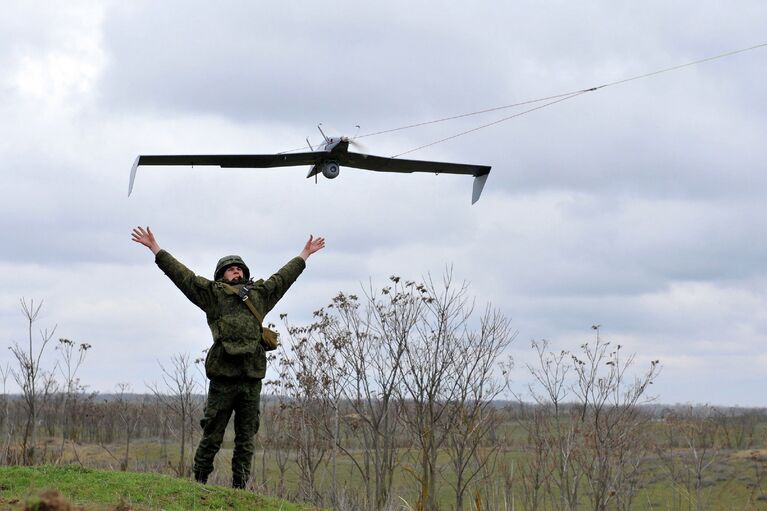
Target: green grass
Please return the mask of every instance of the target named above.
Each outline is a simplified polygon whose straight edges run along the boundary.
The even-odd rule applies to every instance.
[[[189,480],[148,473],[119,472],[89,469],[76,466],[46,466],[33,467],[0,467],[0,509],[21,509],[25,503],[32,503],[46,489],[55,489],[72,504],[91,510],[107,509],[156,510],[215,510],[296,511],[315,509],[262,496],[249,491],[236,490],[214,485],[200,485]]]

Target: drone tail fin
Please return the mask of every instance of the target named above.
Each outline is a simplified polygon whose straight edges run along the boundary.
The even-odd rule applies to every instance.
[[[473,205],[478,201],[483,190],[485,184],[489,175],[489,172],[482,175],[476,175],[473,182],[472,203]]]
[[[310,178],[314,176],[316,177],[319,172],[321,171],[319,165],[313,165],[310,169],[308,175],[307,173],[307,178]]]
[[[129,184],[128,196],[130,196],[133,188],[136,175],[138,167],[140,162],[141,156],[137,156],[135,160],[131,169]]]

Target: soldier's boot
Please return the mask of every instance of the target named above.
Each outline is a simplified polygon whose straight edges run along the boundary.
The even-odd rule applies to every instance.
[[[194,474],[195,481],[202,484],[206,484],[208,479],[209,473],[207,473],[200,471],[196,470],[195,469]]]
[[[245,489],[247,481],[247,478],[244,477],[240,475],[233,475],[232,486],[233,488],[238,489]]]

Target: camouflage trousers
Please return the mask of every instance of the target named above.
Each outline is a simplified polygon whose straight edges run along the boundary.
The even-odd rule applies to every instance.
[[[212,472],[214,459],[221,446],[226,428],[233,412],[235,433],[232,463],[232,473],[235,480],[247,481],[250,474],[251,463],[255,447],[254,439],[259,427],[259,410],[262,381],[258,379],[233,382],[211,381],[204,416],[200,423],[204,432],[195,455],[194,464],[194,472],[207,475]]]

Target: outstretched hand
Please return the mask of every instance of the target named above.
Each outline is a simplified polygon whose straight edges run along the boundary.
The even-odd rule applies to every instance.
[[[132,236],[132,240],[145,246],[151,250],[155,255],[160,251],[160,247],[155,238],[150,228],[147,225],[146,230],[140,226],[133,229]]]
[[[325,240],[322,236],[315,239],[310,235],[309,239],[306,243],[303,250],[299,255],[301,257],[306,261],[310,255],[324,248],[325,244]]]

